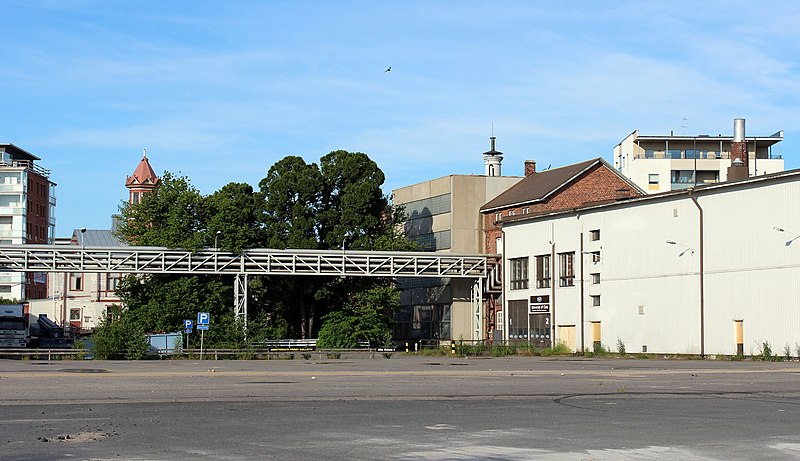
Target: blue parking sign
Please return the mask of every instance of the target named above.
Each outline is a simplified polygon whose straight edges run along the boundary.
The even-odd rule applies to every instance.
[[[197,318],[197,324],[200,325],[208,325],[210,322],[210,314],[207,312],[199,312]]]
[[[191,330],[193,327],[193,322],[191,319],[188,319],[184,320],[184,329],[187,330]]]

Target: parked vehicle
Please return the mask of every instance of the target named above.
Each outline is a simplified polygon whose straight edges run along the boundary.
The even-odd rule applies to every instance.
[[[5,348],[23,348],[27,347],[30,340],[30,336],[27,323],[27,317],[25,313],[23,304],[11,304],[7,305],[0,305],[0,347]]]

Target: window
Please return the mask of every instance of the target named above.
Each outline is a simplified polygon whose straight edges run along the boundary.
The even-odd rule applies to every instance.
[[[70,281],[70,289],[76,291],[82,291],[83,289],[82,278],[82,274],[71,274]]]
[[[592,241],[596,241],[600,240],[600,230],[598,229],[594,230],[591,230],[590,233],[590,240]]]
[[[591,279],[591,283],[594,284],[600,284],[600,273],[592,273],[591,275],[590,273]]]
[[[529,207],[525,207],[522,209],[522,213],[525,214],[529,214],[530,210],[530,208]]]
[[[688,159],[695,159],[700,158],[700,151],[696,149],[686,149],[685,152],[685,158]]]
[[[590,297],[592,301],[592,306],[599,306],[601,305],[600,300],[601,302],[601,298],[600,295],[591,295]]]
[[[550,255],[541,255],[535,257],[536,261],[536,275],[537,279],[536,288],[549,288],[550,286],[551,275],[550,274]]]
[[[500,254],[502,254],[503,250],[503,244],[502,237],[497,237],[495,241],[495,253]]]
[[[648,184],[653,185],[658,185],[659,183],[659,174],[649,174],[648,177]]]
[[[512,209],[508,211],[508,216],[515,216],[516,214],[516,209]]]
[[[510,259],[511,273],[511,289],[514,290],[528,288],[528,257],[523,258],[518,258]]]
[[[600,251],[595,251],[587,253],[591,256],[591,260],[593,264],[599,263],[601,259],[600,255]]]
[[[682,150],[680,149],[669,149],[666,154],[666,158],[671,159],[678,159],[682,158]]]
[[[559,253],[559,286],[561,287],[574,286],[574,252],[567,253]]]
[[[80,321],[81,319],[81,309],[79,308],[71,308],[70,311],[70,321]]]
[[[121,275],[118,273],[108,273],[106,279],[106,291],[114,291],[116,290],[121,279]]]
[[[132,204],[136,204],[140,203],[141,199],[141,193],[139,192],[132,192],[131,198],[131,202]]]
[[[501,221],[502,219],[502,213],[499,213],[499,212],[495,214],[495,221]]]

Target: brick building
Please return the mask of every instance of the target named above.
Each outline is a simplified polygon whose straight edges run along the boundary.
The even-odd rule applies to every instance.
[[[503,254],[503,223],[517,219],[596,204],[609,203],[641,196],[646,193],[629,179],[621,174],[602,158],[597,158],[579,163],[541,172],[536,172],[536,163],[528,160],[525,165],[525,178],[481,207],[486,253]],[[499,285],[495,286],[490,285],[486,309],[486,337],[491,338],[498,338],[502,336],[496,332],[503,328],[501,290]],[[553,260],[548,263],[552,266]]]

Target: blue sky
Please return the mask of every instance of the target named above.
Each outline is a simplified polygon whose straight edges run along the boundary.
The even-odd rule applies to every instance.
[[[11,142],[39,156],[57,184],[57,236],[68,236],[74,228],[109,229],[111,216],[128,195],[123,183],[138,165],[144,147],[155,170],[184,174],[206,195],[231,182],[246,182],[256,187],[272,164],[287,155],[300,155],[310,163],[336,148],[367,153],[387,175],[384,191],[449,174],[481,174],[493,124],[499,150],[504,152],[503,174],[521,175],[524,159],[536,160],[540,168],[561,166],[600,156],[610,160],[613,147],[636,128],[643,134],[732,134],[733,118],[746,117],[748,137],[786,131],[780,148],[788,169],[800,167],[800,3],[780,1],[547,1],[215,1],[3,1],[0,6],[3,25],[0,46],[0,142]]]

